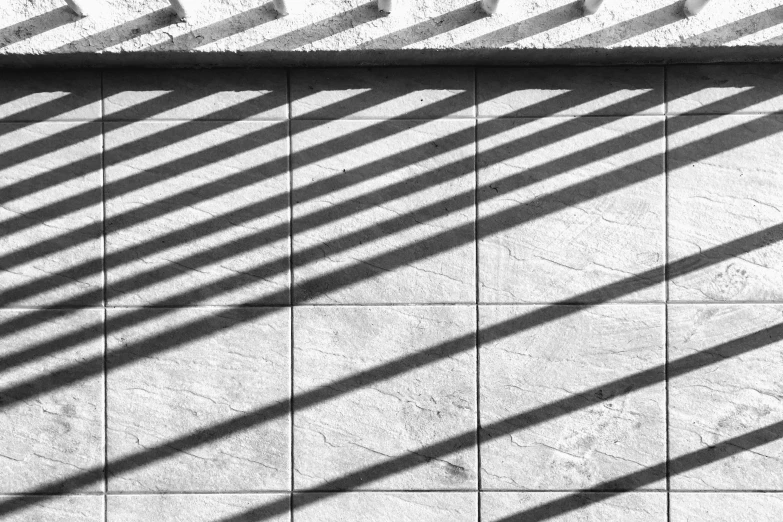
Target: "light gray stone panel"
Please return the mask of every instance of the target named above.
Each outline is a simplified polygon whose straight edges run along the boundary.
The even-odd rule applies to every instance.
[[[664,488],[664,480],[649,483],[638,476],[626,477],[666,460],[663,305],[602,305],[589,308],[571,307],[564,317],[519,331],[493,325],[529,314],[538,308],[527,306],[482,306],[479,311],[481,425],[484,432],[481,451],[482,487],[492,489],[558,490],[597,487],[605,481],[623,479],[613,487],[627,488]],[[494,338],[488,339],[481,332],[490,328]],[[654,372],[635,381],[638,372]]]
[[[104,107],[106,120],[139,120],[143,119],[164,120],[191,120],[195,119],[212,120],[285,120],[288,113],[286,72],[282,69],[223,69],[199,69],[143,70],[126,69],[106,71],[104,79]]]
[[[297,301],[349,304],[432,303],[474,302],[475,298],[475,219],[474,122],[462,120],[439,120],[435,121],[354,121],[316,122],[294,121],[292,127],[294,206],[293,213],[295,297]]]
[[[285,309],[226,309],[200,308],[175,310],[148,309],[138,315],[133,326],[116,331],[111,325],[121,321],[127,310],[110,310],[108,322],[108,423],[109,487],[112,492],[200,492],[280,490],[288,487],[290,480],[290,419],[275,406],[288,400],[290,387],[290,348],[289,311]],[[171,453],[151,463],[127,469],[127,460],[168,443]],[[194,446],[172,442],[199,432],[207,434]],[[225,428],[225,422],[241,418],[252,422],[242,422],[240,430]],[[255,411],[273,405],[274,415],[257,414],[257,422],[250,418]],[[123,461],[121,473],[114,473],[110,462]]]
[[[219,123],[215,122],[141,122],[123,126],[107,124],[106,147],[107,278],[109,303],[113,305],[145,305],[163,302],[174,305],[200,304],[231,305],[245,303],[287,304],[289,279],[288,192],[289,186],[286,134],[286,126],[280,123],[258,122]]]
[[[388,474],[375,481],[354,480],[349,486],[365,489],[460,489],[476,487],[476,447],[454,445],[454,452],[447,455],[428,455],[425,448],[429,445],[476,429],[476,361],[474,348],[451,352],[442,343],[471,334],[476,327],[473,307],[462,306],[328,307],[299,307],[294,310],[294,385],[296,395],[326,393],[337,385],[341,394],[300,410],[294,402],[294,482],[296,488],[329,488],[328,483],[374,466],[390,464]],[[388,364],[385,380],[352,376]],[[420,454],[420,463],[415,467],[399,469],[393,466],[397,459],[405,459]]]
[[[26,125],[15,123],[0,124],[0,250],[0,305],[41,306],[67,299],[69,305],[98,305],[102,304],[101,242],[102,218],[101,123],[52,122]]]
[[[479,299],[488,303],[543,302],[568,300],[593,302],[618,297],[623,300],[663,300],[664,235],[665,231],[664,129],[662,118],[652,116],[621,118],[555,118],[484,121],[479,123]]]
[[[0,78],[0,120],[23,121],[62,120],[93,120],[101,117],[101,72],[86,70],[13,70],[6,69]]]
[[[733,455],[723,449],[707,450],[733,438],[748,435],[748,442],[754,442],[753,432],[783,421],[783,385],[780,378],[783,368],[781,328],[783,305],[705,305],[678,305],[669,307],[669,354],[672,373],[669,385],[670,455],[673,462],[671,484],[673,489],[710,490],[783,489],[783,440],[772,440],[759,446],[740,447],[743,451]],[[689,455],[697,452],[705,457],[704,463]],[[676,463],[684,455],[687,467]]]
[[[103,314],[102,310],[60,311],[35,311],[38,318],[36,326],[5,335],[0,342],[0,355],[3,359],[3,370],[0,375],[0,493],[23,493],[66,480],[64,488],[71,488],[66,479],[97,470],[99,475],[104,462],[104,411],[102,367],[103,343]],[[3,310],[0,314],[2,324],[20,319],[33,312],[20,310]],[[29,348],[51,344],[45,356],[28,361]],[[63,336],[83,338],[81,342],[64,347],[57,346],[57,340]],[[103,480],[78,488],[78,491],[103,491]],[[9,389],[19,391],[25,399],[20,401]],[[80,376],[85,372],[88,376],[71,383],[72,378]]]
[[[441,492],[362,492],[355,493],[300,494],[294,497],[294,522],[386,522],[392,520],[396,522],[477,522],[477,495],[473,493]]]
[[[479,117],[535,117],[577,115],[610,115],[663,114],[663,67],[505,67],[501,68],[481,68],[477,69],[478,113]]]
[[[671,118],[668,125],[668,200],[669,262],[676,266],[681,259],[688,258],[688,273],[670,272],[669,295],[671,300],[706,301],[767,301],[783,299],[783,246],[779,232],[769,231],[751,240],[742,239],[783,223],[783,172],[779,152],[783,144],[783,115],[750,116],[737,115],[720,117],[696,116]],[[709,251],[733,243],[731,252],[722,254]]]
[[[712,493],[676,493],[671,494],[671,522],[779,522],[783,509],[783,493],[732,493],[728,492]]]
[[[314,119],[375,118],[384,119],[399,118],[432,119],[454,117],[471,117],[475,116],[474,75],[473,69],[468,67],[452,68],[447,67],[411,68],[369,68],[291,69],[291,80],[292,116],[296,118]]]
[[[288,495],[256,494],[211,494],[207,495],[193,494],[183,495],[172,494],[168,495],[108,495],[107,522],[147,522],[151,521],[162,522],[212,522],[225,519],[240,522],[263,520],[267,522],[288,522],[290,519]]]
[[[35,497],[34,501],[30,502],[30,497],[12,497],[0,496],[0,506],[13,504],[20,501],[26,504],[22,508],[3,516],[4,522],[104,522],[104,501],[102,496],[96,495],[81,495],[79,496],[49,496]]]
[[[667,75],[667,97],[669,114],[691,113],[714,114],[755,113],[780,112],[783,108],[783,97],[780,92],[780,86],[783,81],[783,66],[779,64],[734,64],[730,65],[708,64],[699,65],[677,65],[668,67]]]
[[[485,522],[495,522],[511,520],[515,516],[514,520],[526,520],[525,515],[531,515],[530,519],[558,522],[665,522],[667,518],[666,493],[625,493],[618,495],[612,495],[597,493],[566,493],[494,492],[484,492],[481,496],[481,520]],[[534,519],[532,513],[537,515]]]

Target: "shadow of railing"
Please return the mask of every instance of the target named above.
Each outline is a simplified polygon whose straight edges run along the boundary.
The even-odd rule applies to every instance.
[[[662,175],[659,153],[533,199],[525,203],[425,237],[370,257],[356,264],[295,283],[296,301],[312,299],[377,277],[380,271],[394,270],[483,239],[519,225]],[[480,186],[337,238],[330,253],[341,253],[366,242],[392,237],[401,231],[474,206],[477,190],[482,202],[601,160],[623,150],[662,139],[662,123],[658,117],[652,124],[493,182],[493,187]],[[572,303],[590,305],[615,300],[667,281],[704,268],[783,240],[783,225],[777,225],[695,255],[651,269],[479,331],[481,344],[560,319],[582,308]],[[290,225],[295,233],[329,224],[375,202],[400,198],[449,180],[476,175],[472,156],[417,174],[417,183],[401,182],[294,219]],[[121,474],[289,414],[292,405],[286,400],[109,463],[109,474]],[[470,334],[293,398],[294,410],[313,406],[373,382],[385,380],[449,356],[475,348],[475,333]],[[423,147],[403,151],[295,191],[263,204],[283,210],[293,198],[294,205],[423,161],[433,148]],[[344,490],[397,473],[476,443],[476,431],[470,431],[407,455],[323,484],[314,490]],[[149,337],[108,355],[104,368],[110,372],[138,360],[214,334],[214,326],[201,320]],[[61,368],[47,376],[0,389],[0,405],[3,409],[104,372],[103,356]],[[244,276],[232,276],[154,303],[152,308],[122,313],[108,319],[106,328],[116,333],[169,313],[164,307],[184,303],[193,304],[248,283]],[[574,125],[574,121],[591,121],[589,116],[561,122],[530,137],[482,152],[481,167],[504,162],[520,148],[539,147],[592,131],[594,127]],[[370,130],[320,143],[309,150],[292,153],[293,169],[400,133],[422,123]],[[482,427],[481,442],[584,408],[584,397],[570,398]],[[741,134],[733,127],[676,149],[677,153],[695,162],[769,136],[763,132]],[[25,348],[1,361],[4,370],[58,353],[103,334],[103,324]],[[197,268],[228,255],[244,254],[255,245],[288,238],[287,224],[217,248],[218,252],[199,252],[185,259]],[[222,145],[169,167],[168,178],[259,147],[263,133],[229,148]],[[168,207],[133,214],[127,223],[142,223],[168,213],[168,209],[237,190],[207,183],[172,197]],[[707,350],[729,358],[778,340],[783,328],[776,326]],[[144,139],[118,152],[124,160],[155,152],[163,140],[178,141],[201,134],[202,126],[183,123],[184,134],[158,133],[154,139]],[[102,466],[37,488],[30,495],[69,492],[105,479]],[[601,385],[601,390],[615,390],[604,399],[660,382],[664,366]],[[479,125],[447,136],[453,142],[444,150],[453,151],[491,133],[491,127]],[[131,278],[118,294],[176,277],[176,272],[153,271]],[[4,336],[39,326],[45,317],[34,311],[21,319],[2,323]],[[709,365],[702,355],[671,361],[668,366],[669,377]],[[137,247],[149,255],[165,248],[156,239],[106,257],[119,265]],[[661,464],[627,478],[618,486],[627,489],[659,475]],[[291,261],[285,256],[251,269],[266,274],[287,272]],[[320,249],[310,247],[294,253],[294,269],[318,261]],[[33,495],[0,504],[0,514],[9,514],[38,501]],[[240,304],[253,307],[266,302],[287,302],[289,289]],[[685,469],[706,457],[700,452],[671,461],[672,469]],[[62,178],[45,176],[11,194],[16,197]],[[264,164],[274,176],[288,173],[287,161],[277,158]],[[189,239],[219,231],[221,222],[211,222],[206,228],[193,227]],[[780,435],[775,425],[742,441],[753,441]],[[348,108],[357,102],[378,103],[378,97],[362,93],[344,104]],[[13,156],[18,163],[42,150],[31,145]],[[15,299],[21,299],[57,281],[45,279],[44,287],[27,287]],[[154,185],[155,175],[150,177],[116,192]],[[27,217],[36,221],[63,211],[63,207]],[[181,245],[189,240],[184,232],[178,231],[168,238]],[[585,101],[583,96],[567,93],[558,98],[563,102]],[[262,306],[247,315],[255,319],[271,312]],[[744,92],[735,96],[759,104],[759,97]],[[259,168],[237,174],[258,180]],[[679,117],[677,129],[688,129],[687,114]],[[598,124],[622,119],[618,116],[595,119]],[[42,245],[34,245],[26,255],[39,255]],[[704,145],[713,140],[722,144],[720,151]],[[106,197],[114,197],[115,186],[106,185]],[[103,270],[90,262],[80,270]],[[241,213],[263,210],[253,204]],[[287,498],[278,508],[289,510]],[[525,514],[525,520],[534,519],[536,512]],[[84,200],[69,202],[74,209]],[[277,508],[264,507],[265,515]],[[269,129],[284,124],[271,123]]]
[[[63,6],[6,27],[0,28],[0,49],[16,43],[24,41],[79,19],[69,8]]]

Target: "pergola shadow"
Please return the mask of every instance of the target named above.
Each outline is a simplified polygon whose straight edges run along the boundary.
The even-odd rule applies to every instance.
[[[659,156],[647,157],[516,206],[480,217],[479,221],[431,234],[414,243],[400,245],[355,264],[294,283],[294,305],[377,277],[380,272],[398,269],[593,199],[662,175]],[[296,397],[276,403],[107,464],[109,475],[120,475],[199,446],[329,400],[365,386],[477,347],[472,333]],[[341,236],[333,242],[332,253],[347,251],[357,245],[386,238],[448,214],[469,209],[478,204],[609,157],[620,150],[660,140],[662,121],[652,117],[650,125],[503,178],[491,191],[482,186]],[[479,331],[480,345],[565,317],[585,307],[608,302],[779,242],[783,237],[783,223],[623,279]],[[235,225],[237,220],[320,197],[428,159],[433,149],[422,147],[400,151],[331,178],[211,220],[169,234],[165,247],[159,237],[106,256],[108,269],[127,262],[133,250],[146,256]],[[216,252],[197,252],[181,261],[197,268],[229,256],[242,255],[257,246],[336,221],[377,202],[397,199],[460,177],[475,177],[473,157],[428,170],[414,181],[394,184],[325,209],[298,216],[289,224],[261,230],[251,236],[218,247]],[[85,360],[45,376],[0,389],[0,408],[5,409],[32,398],[216,333],[210,323],[202,320],[156,334],[104,357]],[[344,491],[449,455],[457,450],[585,408],[584,397],[571,397],[425,447],[412,453],[320,485],[314,491]],[[657,383],[665,372],[671,377],[708,366],[717,359],[705,356],[734,357],[781,339],[783,327],[776,326],[712,348],[700,354],[602,385],[598,402]],[[237,155],[284,136],[283,129],[288,123],[273,122],[258,132],[178,160],[102,189],[111,198]],[[288,174],[288,159],[280,157],[264,162],[264,166],[232,174],[234,182],[206,183],[170,197],[165,204],[136,209],[115,220],[115,229],[156,219],[181,206],[240,190],[264,177]],[[728,442],[601,485],[600,489],[630,490],[669,475],[782,437],[779,423]],[[170,307],[197,303],[206,296],[216,296],[247,284],[247,278],[234,276],[160,300],[148,308],[120,313],[110,318],[105,328],[118,332],[170,313]],[[482,151],[481,168],[503,162],[532,143],[540,147],[592,130],[573,122],[593,122],[595,127],[624,117],[588,115],[564,121],[514,144]],[[405,127],[389,127],[380,122],[371,129],[332,139],[290,156],[293,170],[393,135]],[[48,357],[105,334],[101,324],[30,346],[1,358],[3,371]],[[178,271],[154,270],[55,304],[56,308],[74,309],[177,277]],[[106,479],[102,466],[45,485],[0,505],[0,514],[10,514],[40,501],[40,495],[67,493]],[[186,122],[174,132],[159,133],[104,153],[115,154],[117,164],[153,152],[159,147],[201,135],[204,122]],[[102,226],[83,229],[2,257],[0,267],[17,266],[103,233]],[[43,208],[39,212],[3,223],[2,235],[21,233],[34,223],[66,215],[92,202],[103,194],[83,193]],[[2,197],[6,203],[55,185],[77,172],[90,172],[92,163],[79,163],[14,184]],[[676,150],[693,161],[711,157],[717,152],[706,144],[716,139],[725,147],[738,147],[767,136],[762,132],[749,136],[730,128]],[[283,273],[316,262],[321,256],[319,248],[302,248],[289,257],[270,260],[252,270],[269,275]],[[3,292],[3,303],[10,305],[52,289],[66,277],[60,273]],[[10,169],[32,156],[57,150],[63,142],[46,138],[0,156],[0,166]],[[287,288],[239,304],[253,309],[250,319],[271,313],[268,304],[290,304],[291,291]],[[41,311],[34,311],[0,324],[0,336],[38,327],[46,318]],[[571,497],[516,516],[526,520],[543,520],[581,505]],[[491,126],[481,125],[448,136],[450,151],[491,135]],[[230,520],[260,520],[289,509],[288,500],[263,507]],[[364,93],[336,105],[348,111],[380,102],[376,93]],[[541,103],[552,109],[588,101],[576,90]],[[71,277],[102,272],[104,260],[97,258],[64,272]],[[184,103],[182,97],[164,95],[148,104],[155,111]],[[95,135],[94,125],[86,124],[62,139],[78,142]],[[456,95],[447,101],[453,108],[473,105],[472,97]],[[735,103],[759,103],[757,92],[735,94]],[[687,128],[688,114],[676,116],[679,130]],[[425,120],[415,111],[410,115],[417,122]],[[620,112],[630,101],[617,103]],[[593,100],[607,93],[592,92]]]

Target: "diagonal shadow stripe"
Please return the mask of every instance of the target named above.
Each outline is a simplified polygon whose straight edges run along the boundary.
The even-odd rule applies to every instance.
[[[652,484],[665,477],[667,466],[671,477],[720,461],[778,440],[783,439],[783,421],[759,429],[740,435],[719,443],[658,464],[614,480],[605,482],[578,494],[572,494],[500,519],[495,522],[538,522],[557,517],[584,507],[622,494],[627,491],[608,491],[599,496],[587,496],[583,494],[595,490],[612,490],[625,483],[637,484],[635,489]],[[234,518],[226,518],[219,522],[228,522]]]
[[[520,210],[515,207],[501,211],[481,220],[479,224],[479,236],[492,235],[506,229],[556,211],[565,206],[574,205],[640,182],[659,174],[658,170],[638,168],[651,159],[647,158],[642,161],[537,198],[528,203],[526,210]],[[429,237],[426,241],[405,246],[393,251],[380,254],[358,265],[335,271],[307,280],[300,287],[306,287],[313,294],[348,286],[375,277],[374,265],[393,269],[457,247],[473,240],[473,222]],[[30,347],[20,356],[25,357],[34,354],[38,357],[73,345],[74,339],[82,339],[81,335],[77,332]],[[79,364],[54,372],[43,391],[54,389],[90,376],[79,369]],[[194,302],[205,292],[211,294],[226,290],[226,280],[189,291],[185,291],[171,299],[159,301],[158,306],[166,306],[171,302]],[[129,312],[113,320],[109,327],[113,332],[145,321],[147,314],[142,311]],[[16,386],[0,391],[16,397],[14,402],[28,398],[42,392],[34,381],[21,383]],[[707,139],[721,139],[735,147],[760,139],[765,136],[756,134],[751,137],[738,139],[731,128],[711,136]],[[675,149],[693,158],[708,157],[712,155],[699,150],[700,140]],[[171,350],[176,344],[167,343],[166,336],[159,336],[154,343],[159,351]],[[192,324],[179,329],[191,335],[203,328],[204,324]],[[115,359],[116,365],[124,365],[147,355],[136,353],[128,359]],[[239,276],[228,277],[237,285],[244,284],[244,279]],[[281,302],[287,294],[287,290],[273,294]],[[410,222],[398,217],[393,219],[408,227]],[[241,306],[252,306],[257,304],[254,300]],[[159,313],[163,315],[172,312],[162,308]],[[283,269],[283,262],[278,260],[279,268]],[[637,278],[649,277],[640,274]],[[259,314],[268,313],[260,310]]]
[[[439,202],[381,223],[374,227],[346,235],[338,239],[342,250],[371,238],[379,233],[388,234],[408,228],[414,223],[421,223],[473,205],[474,194],[472,190],[450,199],[447,206]],[[527,176],[512,175],[500,181],[509,182],[511,190],[531,184],[536,177],[557,175],[561,168],[571,168],[597,156],[610,155],[614,145],[629,145],[637,138],[651,138],[643,133],[638,136],[634,135],[628,142],[612,140],[609,144],[579,152],[572,158],[564,158],[533,170],[538,176]],[[222,245],[220,249],[234,256],[257,244],[280,238],[268,235],[266,231],[241,240]],[[303,225],[301,229],[324,224],[327,220],[343,216],[341,204],[335,208],[313,213],[295,221],[296,226]],[[35,325],[36,321],[30,314],[3,324],[0,333],[18,332]],[[447,168],[443,167],[425,174],[428,178],[432,176],[451,176],[450,167],[459,167],[464,170],[457,171],[456,175],[473,172],[472,157],[468,164],[463,160]],[[230,290],[245,282],[241,275],[217,282],[210,289],[213,295]],[[287,271],[287,258],[279,258],[254,269],[276,273]],[[135,276],[119,283],[132,288],[139,288],[144,284],[150,284],[150,273],[140,276]],[[405,182],[390,187],[393,193],[384,189],[380,195],[383,199],[400,196],[399,189],[403,188],[405,194],[412,185]],[[194,265],[214,259],[213,253],[191,255],[181,262]],[[318,257],[321,249],[311,248],[298,253],[300,265]],[[13,360],[17,363],[30,360],[23,354],[15,354]],[[287,234],[287,226],[278,226],[271,231],[280,234]],[[152,282],[159,282],[164,272],[158,269]],[[506,151],[498,160],[505,158],[511,150],[501,146],[499,152]],[[346,205],[347,209],[355,208],[355,200],[349,200]],[[63,301],[57,307],[77,304],[72,301]],[[13,362],[8,359],[0,359],[5,368]],[[192,294],[173,299],[193,299]],[[169,300],[157,304],[163,307],[173,301]],[[548,128],[542,136],[556,132]],[[46,312],[38,312],[42,320]],[[26,355],[32,356],[33,351],[25,351]],[[167,245],[172,238],[164,237]],[[551,173],[546,167],[554,168]],[[96,267],[99,260],[94,260]],[[496,197],[503,196],[497,192]],[[94,297],[98,299],[97,290]],[[472,140],[472,128],[470,134]]]
[[[75,14],[68,8],[63,6],[35,16],[9,26],[4,27],[0,29],[0,49],[31,38],[75,21],[81,18]]]
[[[46,288],[46,282],[51,283],[51,279],[59,279],[60,284],[67,284],[73,279],[78,279],[94,272],[97,268],[96,262],[92,261],[84,265],[75,267],[52,275],[51,277],[40,279],[7,294],[7,303],[19,298],[13,296],[20,296],[28,294],[32,291],[40,291],[32,288],[41,289]],[[232,214],[241,214],[230,216],[232,223],[236,220],[247,219],[247,211],[251,211],[253,216],[258,216],[281,209],[286,204],[285,197],[278,197],[259,202],[248,207],[240,209]],[[0,264],[2,264],[7,268],[14,268],[14,262],[18,263],[27,262],[32,250],[39,249],[40,243],[27,248],[20,252],[18,251],[8,256],[0,258]],[[353,170],[337,178],[332,178],[323,181],[320,185],[326,188],[327,184],[330,191],[335,186],[343,188],[354,182],[347,184],[341,181],[354,176],[360,171],[368,171],[377,165],[371,164],[359,169]],[[225,214],[199,226],[207,227],[207,233],[203,234],[193,229],[189,229],[192,233],[186,240],[191,240],[197,237],[203,237],[211,232],[208,227],[215,225],[214,231],[223,226]],[[551,106],[551,102],[559,100],[562,103],[568,103],[569,98],[578,98],[572,101],[586,102],[583,97],[577,96],[572,92],[554,98],[542,103],[544,107]],[[320,150],[327,155],[334,145],[334,141],[329,141],[324,144],[320,144],[313,149],[308,149],[295,156],[312,153],[313,150]],[[305,197],[302,193],[320,184],[316,183],[305,189],[297,190],[295,196],[296,202],[306,201],[309,194]],[[621,112],[626,104],[629,108],[633,107],[633,100],[616,104],[615,109]],[[77,304],[74,300],[56,305],[68,307]],[[176,244],[173,237],[160,238],[166,239],[165,243],[168,245]],[[52,240],[47,242],[50,248],[57,248],[56,240]],[[383,163],[379,163],[380,171],[373,175],[377,176],[384,173]],[[327,192],[322,191],[315,191],[314,198]],[[321,158],[317,156],[314,159],[310,157],[309,161],[314,162]],[[127,217],[126,213],[117,218],[113,221]],[[366,179],[366,174],[359,177],[359,181]],[[395,155],[398,157],[406,157],[405,153]],[[127,226],[137,223],[135,220],[130,223],[124,224]],[[371,132],[372,129],[363,129],[363,132]],[[110,259],[107,265],[114,266]],[[347,141],[346,145],[350,145],[350,140]],[[446,138],[451,138],[456,135],[451,135]],[[45,248],[42,253],[48,253]],[[140,245],[139,248],[142,248],[146,245]],[[465,135],[468,133],[462,132],[461,134]],[[93,296],[93,300],[98,298]],[[139,210],[135,212],[143,212]],[[245,213],[243,218],[242,213]],[[430,175],[433,173],[426,173]]]
[[[476,48],[491,47],[495,48],[512,44],[522,39],[546,32],[580,18],[582,14],[580,6],[581,2],[578,0],[532,17],[465,41],[460,44],[460,48]]]
[[[739,39],[745,36],[756,33],[783,23],[783,5],[762,11],[728,24],[695,35],[686,39],[681,40],[681,45],[700,45],[707,41],[709,46],[716,46],[725,44]]]
[[[53,152],[70,145],[75,145],[90,138],[100,136],[102,132],[100,126],[96,126],[94,122],[89,122],[56,133],[0,154],[0,169],[9,169],[26,161],[30,158]],[[52,188],[73,178],[93,171],[94,164],[102,159],[102,155],[96,154],[68,164],[5,186],[0,197],[0,204],[6,204],[35,193],[42,188]],[[118,112],[114,116],[118,121],[114,124],[116,128],[131,125],[134,121],[124,119],[129,116],[135,116],[142,119],[151,117],[161,112],[181,106],[199,99],[203,95],[192,92],[173,92],[159,96]],[[60,212],[70,213],[70,207],[81,208],[76,206],[84,197],[74,196],[78,199],[69,206],[61,201],[60,204],[66,205]],[[254,109],[253,104],[261,97],[257,97],[242,104],[250,111]],[[47,214],[51,219],[65,215],[51,212]],[[219,120],[222,110],[208,115]],[[4,133],[16,130],[12,124],[8,124],[10,129]]]
[[[264,4],[258,7],[241,12],[206,26],[198,27],[196,34],[192,31],[173,37],[166,41],[143,48],[142,52],[179,51],[199,48],[259,26],[276,19],[276,13],[270,4]]]
[[[722,360],[747,353],[783,339],[783,322],[762,330],[646,370],[606,383],[583,392],[486,425],[481,431],[481,443],[581,410],[585,406],[585,397],[590,397],[598,404],[664,381],[664,367],[670,377],[680,376]],[[471,333],[293,397],[294,408],[301,410],[324,402],[374,382],[385,380],[431,363],[475,348],[475,334]],[[130,455],[109,464],[110,472],[115,475],[129,472],[165,458],[289,414],[288,400],[280,401],[248,413]],[[411,454],[380,463],[317,486],[313,491],[336,491],[350,489],[423,464],[432,459],[441,458],[462,450],[476,443],[476,430],[472,430],[427,446]],[[783,224],[779,224],[675,262],[666,266],[670,278],[680,277],[738,255],[762,248],[770,243],[772,237],[783,241]],[[557,303],[486,327],[480,333],[481,343],[489,343],[519,332],[563,318],[590,307]],[[35,489],[24,496],[0,503],[0,516],[9,514],[41,501],[36,495],[59,494],[80,489],[103,479],[103,467],[96,467],[63,480],[55,481]],[[262,520],[289,510],[288,498],[255,509],[247,513],[254,520]],[[590,294],[609,296],[614,299],[628,294],[628,285],[623,281],[583,294],[585,301]],[[653,285],[663,280],[663,265],[647,272],[647,278],[626,278],[639,285]],[[662,477],[657,473],[655,481]]]
[[[133,177],[112,182],[102,188],[109,200],[125,194],[180,176],[195,169],[281,139],[288,126],[288,122],[279,122],[240,137],[167,162]],[[177,202],[183,195],[198,190],[200,199],[205,200],[236,191],[261,179],[261,171],[267,179],[287,172],[288,157],[279,157],[267,162],[165,198],[156,202],[157,217],[169,212],[168,206],[178,207]],[[36,223],[58,218],[94,202],[101,190],[93,189],[61,200],[46,207],[3,222],[3,236],[22,231]],[[81,244],[94,235],[101,223],[94,223],[38,243],[0,258],[0,265],[7,269],[54,252],[63,243],[73,246]],[[185,129],[184,133],[176,142],[193,137],[203,132],[204,122],[188,122],[108,151],[106,155],[112,160],[106,167],[146,154],[159,145],[162,137]],[[309,153],[314,154],[313,161],[330,156],[334,149],[342,150],[356,144],[356,140],[365,144],[371,141],[372,129],[365,129],[316,145]],[[411,111],[408,117],[416,119],[437,107],[449,108],[455,101],[468,101],[469,95],[462,93],[428,106],[428,108]],[[142,208],[115,216],[112,220],[121,221],[126,227],[150,218],[151,210]],[[378,96],[371,93],[360,93],[350,99],[338,103],[336,108],[359,103],[378,103]],[[66,181],[74,176],[73,164],[56,169],[55,181]],[[9,186],[12,190],[23,184],[29,189],[31,185],[43,183],[40,175]],[[76,162],[85,168],[84,174],[90,171],[97,156]],[[215,128],[233,123],[227,120],[210,126]],[[239,105],[253,105],[252,100]],[[424,125],[427,120],[421,119],[418,124]],[[395,132],[387,129],[387,137]],[[167,176],[161,176],[160,171],[167,172]],[[383,130],[383,124],[374,127]],[[122,127],[132,122],[123,122]],[[229,110],[236,111],[236,105]]]
[[[92,99],[86,99],[73,93],[69,93],[64,96],[50,100],[32,107],[27,108],[0,118],[0,136],[13,132],[25,127],[36,125],[43,123],[51,123],[68,122],[72,120],[64,119],[57,119],[58,116],[90,105],[93,103],[100,102],[100,98]],[[0,104],[8,103],[10,100],[4,98],[0,100]]]
[[[135,38],[145,33],[149,33],[155,30],[164,28],[180,21],[172,9],[164,8],[146,14],[137,18],[90,35],[80,39],[71,41],[48,52],[51,53],[68,53],[81,52],[98,53],[110,47]]]
[[[594,32],[559,45],[566,48],[577,47],[606,48],[642,34],[657,30],[683,20],[680,3],[674,3],[622,22],[614,24]]]
[[[452,30],[466,25],[476,20],[483,19],[486,15],[476,2],[448,12],[393,32],[388,33],[353,47],[350,49],[400,49],[404,47],[448,32]]]
[[[146,256],[221,232],[227,222],[238,225],[289,207],[288,194],[280,194],[204,221],[185,229],[176,230],[149,241],[107,255],[105,264],[110,271],[141,256]],[[295,218],[293,224],[296,232],[302,232],[348,216],[376,200],[388,202],[446,183],[473,172],[474,162],[470,157],[425,172],[414,179],[399,182],[365,195],[355,197],[326,209]],[[299,204],[378,177],[400,166],[414,164],[421,159],[433,157],[430,143],[408,149],[343,173],[294,190],[292,197],[295,203]],[[207,252],[200,252],[180,260],[183,265],[196,268],[250,251],[257,246],[286,238],[289,232],[288,224],[265,229]],[[100,272],[99,260],[95,259],[19,286],[5,292],[0,302],[10,304]],[[645,129],[532,169],[531,179],[545,177],[548,168],[554,169],[554,174],[584,164],[585,159],[610,156],[613,148],[628,148],[652,138]],[[538,139],[547,143],[586,132],[579,126],[570,125],[573,119],[490,151],[501,156],[493,159],[497,162],[512,156],[513,146]],[[416,211],[414,220],[431,220],[444,215],[444,211],[464,209],[473,204],[473,196],[471,192],[457,195],[446,207],[440,202]],[[159,284],[165,276],[162,269],[150,271],[136,277],[114,283],[109,288],[109,299],[114,291],[123,292],[140,289],[139,284]],[[475,128],[468,128],[438,139],[440,155],[473,143]],[[162,210],[139,209],[112,218],[112,232],[142,222],[136,215],[157,217]],[[318,146],[293,155],[292,163],[302,157],[302,165],[316,163],[322,148]],[[88,296],[84,294],[55,304],[54,307],[71,307],[85,301],[97,301],[99,290],[93,290]],[[20,258],[26,261],[25,250],[0,258],[0,264],[8,269],[19,265],[13,260]],[[312,258],[321,250],[312,249],[296,255],[300,260]],[[615,105],[618,109],[633,105],[635,98]],[[599,122],[609,123],[623,118],[618,117],[604,117]],[[373,129],[362,129],[370,138]],[[222,183],[215,182],[219,190],[223,190]],[[652,125],[648,130],[652,132],[659,130]],[[257,269],[266,271],[272,268],[265,266]],[[485,132],[490,135],[494,132],[489,127]],[[272,264],[283,262],[282,257]],[[316,157],[308,157],[315,150]],[[391,133],[385,130],[383,138]]]
[[[376,2],[368,2],[354,7],[313,23],[305,27],[274,37],[259,44],[245,48],[242,52],[255,52],[267,49],[275,51],[282,50],[293,50],[350,29],[356,26],[370,22],[384,16],[378,11]]]

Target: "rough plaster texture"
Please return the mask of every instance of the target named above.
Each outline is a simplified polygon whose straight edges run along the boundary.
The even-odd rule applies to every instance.
[[[681,0],[649,0],[634,2],[607,0],[597,14],[583,18],[578,0],[506,1],[508,7],[492,17],[485,15],[477,2],[466,0],[403,0],[389,16],[378,11],[376,1],[328,0],[307,2],[301,13],[279,18],[271,4],[253,0],[205,0],[202,10],[185,22],[180,21],[165,0],[94,0],[94,13],[82,19],[57,0],[7,0],[0,35],[0,65],[230,65],[338,65],[413,63],[528,63],[655,62],[667,60],[716,61],[780,60],[783,37],[783,3],[779,0],[738,1],[714,0],[698,17],[684,18]]]

